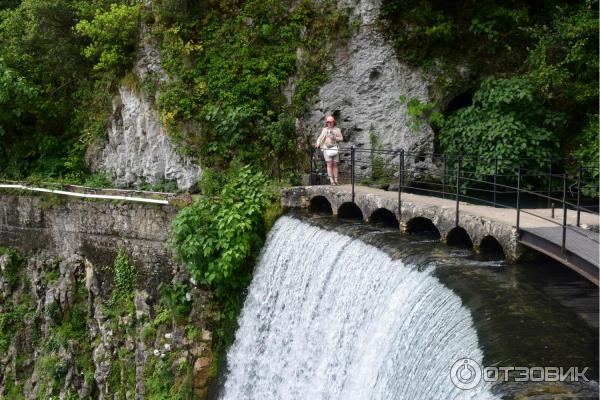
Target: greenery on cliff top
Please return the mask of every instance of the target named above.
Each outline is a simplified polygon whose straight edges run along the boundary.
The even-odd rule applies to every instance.
[[[349,17],[337,8],[332,0],[317,2],[309,0],[296,1],[266,0],[229,1],[189,2],[166,0],[155,6],[155,20],[152,33],[160,39],[162,62],[171,80],[158,86],[158,104],[162,119],[172,135],[178,139],[181,150],[200,159],[205,165],[225,167],[235,158],[244,162],[258,162],[264,171],[280,176],[281,169],[296,170],[301,153],[294,118],[301,117],[313,101],[313,97],[327,78],[327,73],[331,68],[335,46],[350,33]]]
[[[87,173],[84,155],[87,148],[104,137],[111,107],[110,100],[120,82],[143,90],[153,99],[155,95],[162,119],[182,152],[201,160],[204,165],[226,168],[232,160],[259,161],[262,169],[280,177],[281,170],[292,171],[298,168],[299,147],[296,140],[295,117],[302,115],[330,69],[334,47],[351,32],[348,16],[336,8],[333,1],[225,0],[161,0],[144,7],[140,1],[110,0],[25,0],[0,3],[0,136],[4,144],[0,151],[0,176],[15,179],[36,175],[46,178],[58,177],[80,183]],[[142,82],[130,73],[140,40],[158,43],[162,64],[170,78],[166,81],[152,74]],[[288,99],[283,89],[294,77],[294,89]],[[144,35],[139,34],[142,25],[146,27]]]
[[[299,132],[294,120],[304,114],[332,66],[332,53],[354,30],[349,14],[336,8],[334,1],[218,0],[156,0],[149,7],[136,0],[26,0],[0,2],[0,157],[0,177],[19,179],[33,174],[44,178],[62,177],[72,182],[83,182],[88,171],[83,158],[87,147],[105,136],[111,98],[120,82],[143,90],[156,100],[162,119],[181,151],[195,157],[207,166],[227,169],[232,159],[258,163],[270,175],[293,173],[302,167],[303,132]],[[503,153],[540,158],[546,155],[597,158],[598,36],[598,4],[596,0],[509,1],[501,0],[444,2],[440,0],[384,1],[382,7],[383,32],[398,51],[398,57],[437,77],[435,98],[445,105],[446,120],[439,127],[438,140],[445,152]],[[501,90],[513,99],[526,86],[539,117],[523,117],[529,106],[513,103],[516,112],[496,119],[490,103],[471,104],[471,96],[479,91],[478,98]],[[169,80],[150,75],[143,82],[129,73],[140,41],[156,42]],[[539,146],[515,147],[513,139],[532,132]]]
[[[594,163],[598,161],[598,0],[568,1],[548,1],[498,0],[449,2],[441,0],[422,0],[410,1],[384,0],[382,11],[383,31],[396,48],[399,58],[436,77],[437,97],[447,103],[445,119],[436,119],[440,149],[447,154],[473,154],[489,159],[496,157],[508,158],[507,167],[518,158],[531,157],[530,168],[546,167],[549,157],[571,156]]]

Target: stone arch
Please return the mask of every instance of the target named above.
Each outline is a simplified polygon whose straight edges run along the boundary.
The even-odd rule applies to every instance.
[[[352,202],[345,202],[339,206],[337,216],[341,218],[360,220],[364,220],[363,212],[358,205]]]
[[[391,211],[385,208],[379,208],[372,212],[369,218],[369,222],[375,224],[380,224],[384,226],[399,229],[399,222],[395,214]]]
[[[479,245],[479,251],[485,254],[500,255],[505,256],[505,252],[502,246],[498,240],[494,237],[490,235],[486,235],[481,241]]]
[[[440,232],[434,223],[430,219],[423,217],[415,217],[408,220],[406,224],[405,231],[408,233],[423,233],[431,235],[437,238],[441,238]]]
[[[446,237],[446,242],[448,245],[465,247],[469,248],[473,248],[473,242],[467,231],[463,227],[458,226],[451,229],[448,233]]]
[[[316,196],[310,199],[310,206],[309,208],[311,212],[323,214],[332,215],[333,211],[332,206],[329,200],[324,196]]]

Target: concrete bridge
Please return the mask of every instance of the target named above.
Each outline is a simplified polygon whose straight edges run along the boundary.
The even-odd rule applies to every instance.
[[[598,233],[570,225],[566,240],[566,254],[561,253],[562,228],[546,220],[527,213],[527,208],[521,211],[519,229],[515,225],[517,210],[478,205],[435,197],[381,190],[369,187],[355,186],[353,197],[351,185],[331,186],[324,185],[286,188],[281,190],[281,200],[283,208],[304,208],[319,212],[323,212],[345,218],[352,218],[397,227],[403,232],[432,231],[439,233],[441,241],[451,244],[465,243],[472,246],[476,252],[501,251],[509,262],[516,262],[522,257],[527,248],[542,252],[571,268],[598,286]],[[582,226],[598,226],[598,215],[583,212],[580,216]],[[567,223],[575,224],[576,213],[567,213]],[[545,213],[550,217],[552,211],[536,209],[536,213]],[[562,211],[553,216],[558,221],[562,221]]]

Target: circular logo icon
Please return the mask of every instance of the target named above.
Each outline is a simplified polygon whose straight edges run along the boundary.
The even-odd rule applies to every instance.
[[[482,377],[482,372],[481,368],[477,362],[468,358],[463,358],[456,361],[453,365],[450,372],[452,383],[457,387],[463,390],[471,389],[477,386]]]

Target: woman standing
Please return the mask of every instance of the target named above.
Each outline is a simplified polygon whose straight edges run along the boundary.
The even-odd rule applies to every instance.
[[[315,144],[315,148],[319,148],[323,151],[323,155],[327,165],[327,171],[331,186],[332,185],[339,185],[338,180],[338,171],[339,155],[338,142],[342,141],[343,137],[340,129],[335,126],[335,118],[329,115],[326,119],[326,125],[323,129]]]

